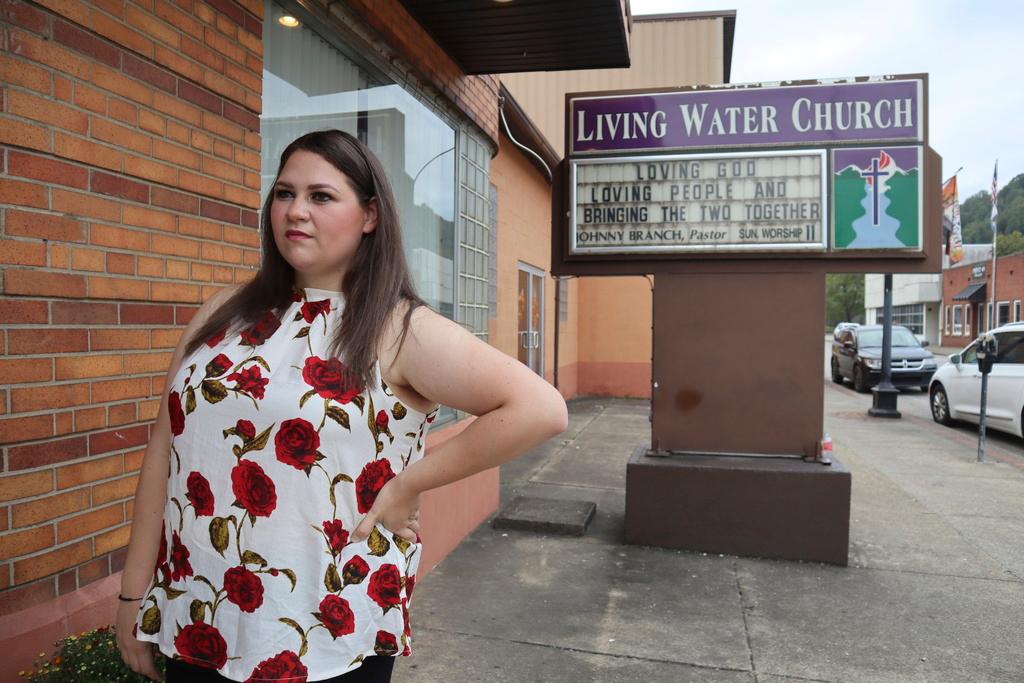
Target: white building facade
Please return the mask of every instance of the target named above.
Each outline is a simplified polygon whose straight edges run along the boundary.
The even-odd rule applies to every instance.
[[[905,326],[921,340],[926,340],[932,345],[942,345],[941,311],[943,298],[942,293],[942,277],[940,273],[932,274],[893,274],[893,324]],[[865,274],[865,324],[881,324],[884,312],[884,274]],[[957,266],[992,259],[992,244],[964,244],[964,258]],[[948,257],[943,255],[943,271],[949,267]]]

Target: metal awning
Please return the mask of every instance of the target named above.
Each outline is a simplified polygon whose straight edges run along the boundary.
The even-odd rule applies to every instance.
[[[986,282],[968,284],[964,289],[953,297],[953,301],[962,301],[977,302],[985,300],[985,296]]]
[[[626,0],[518,0],[514,2],[496,2],[492,0],[400,0],[408,10],[467,74],[492,74],[517,72],[629,67],[630,63],[629,50],[630,11]]]

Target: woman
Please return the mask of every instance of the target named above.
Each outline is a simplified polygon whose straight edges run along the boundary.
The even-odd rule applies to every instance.
[[[156,680],[151,642],[169,655],[167,680],[302,681],[388,681],[396,654],[410,654],[408,608],[420,555],[418,511],[420,494],[500,464],[566,429],[566,407],[559,393],[527,368],[426,307],[415,294],[404,258],[393,195],[379,162],[364,144],[340,130],[306,134],[287,146],[262,214],[262,265],[252,282],[220,291],[197,310],[173,355],[163,400],[141,468],[119,605],[117,635],[123,658],[132,669]],[[464,430],[421,459],[424,439],[440,403],[480,416]]]

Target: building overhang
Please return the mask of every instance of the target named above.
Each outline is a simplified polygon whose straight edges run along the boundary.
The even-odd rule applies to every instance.
[[[630,63],[629,48],[630,18],[629,0],[515,0],[511,2],[499,2],[495,0],[401,0],[402,4],[460,66],[466,74],[494,74],[520,72],[629,67]]]
[[[985,292],[986,288],[986,283],[981,282],[968,284],[966,287],[953,297],[953,301],[960,301],[977,302],[986,300]]]

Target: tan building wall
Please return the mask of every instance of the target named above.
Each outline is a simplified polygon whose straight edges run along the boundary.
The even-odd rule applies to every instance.
[[[558,153],[564,156],[564,97],[566,93],[626,89],[659,88],[704,84],[723,83],[725,18],[721,16],[709,17],[703,14],[696,17],[678,15],[674,18],[645,19],[641,17],[633,17],[631,37],[631,66],[625,69],[537,72],[501,75],[501,82],[511,93]]]
[[[544,272],[544,377],[554,384],[555,322],[558,314],[555,298],[558,282],[550,277],[551,185],[546,177],[502,133],[498,155],[491,161],[491,180],[498,189],[497,222],[497,316],[490,321],[489,343],[516,358],[519,350],[518,299],[519,262],[523,262]],[[569,279],[569,320],[559,322],[559,387],[566,398],[576,395],[576,323],[575,319],[577,282]]]
[[[678,16],[649,19],[634,16],[631,38],[631,66],[627,69],[607,69],[506,74],[500,80],[557,152],[564,154],[564,100],[566,93],[605,90],[657,88],[722,82],[725,65],[725,16]],[[575,278],[571,301],[579,304],[579,327],[573,332],[579,341],[576,365],[560,363],[568,368],[565,376],[576,375],[578,394],[649,397],[651,372],[651,283],[644,277]],[[570,344],[566,343],[559,349],[563,356]]]
[[[597,278],[580,278],[579,351],[579,393],[583,395],[645,397],[650,397],[652,298],[649,278],[641,276]]]

